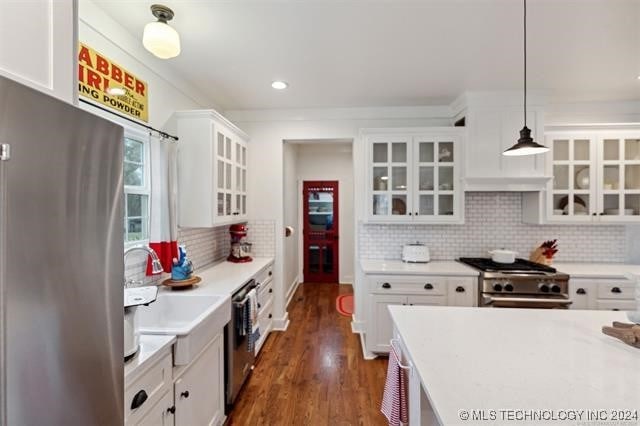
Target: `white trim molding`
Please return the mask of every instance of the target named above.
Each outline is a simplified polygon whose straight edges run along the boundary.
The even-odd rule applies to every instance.
[[[288,317],[288,312],[285,312],[284,316],[280,318],[274,318],[273,322],[273,326],[272,330],[277,331],[285,331],[287,330],[290,323],[290,321]]]
[[[289,305],[297,289],[300,284],[300,281],[298,276],[297,275],[294,279],[286,296],[286,300],[285,309]]]

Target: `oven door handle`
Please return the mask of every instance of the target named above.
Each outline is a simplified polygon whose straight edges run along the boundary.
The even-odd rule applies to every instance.
[[[551,299],[535,298],[513,297],[493,297],[484,295],[483,298],[484,305],[491,305],[495,302],[508,302],[515,303],[519,302],[530,303],[534,303],[552,305],[558,305],[567,306],[573,303],[570,299]]]

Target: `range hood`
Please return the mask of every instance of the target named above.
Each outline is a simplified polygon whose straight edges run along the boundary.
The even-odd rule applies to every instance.
[[[465,146],[465,156],[462,169],[463,182],[465,191],[490,192],[502,191],[517,192],[544,191],[551,177],[545,174],[548,154],[514,157],[505,156],[501,153],[513,145],[514,135],[518,133],[522,125],[522,95],[518,92],[467,92],[457,99],[451,106],[456,125],[464,124],[467,131]],[[544,98],[538,94],[533,96],[529,109],[529,122],[534,138],[539,141],[544,140]]]

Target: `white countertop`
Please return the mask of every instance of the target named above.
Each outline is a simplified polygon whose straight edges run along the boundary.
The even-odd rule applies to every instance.
[[[571,263],[558,262],[551,266],[559,271],[570,275],[571,278],[591,278],[595,279],[599,278],[610,279],[625,279],[631,274],[640,275],[640,265],[616,263]]]
[[[202,281],[197,285],[189,289],[183,290],[175,290],[161,285],[158,292],[167,293],[201,295],[221,295],[228,298],[248,280],[267,265],[273,262],[273,258],[254,258],[252,262],[244,263],[233,263],[225,261],[207,268],[195,271],[194,274],[201,277]],[[125,383],[134,380],[137,375],[144,370],[144,366],[154,362],[166,347],[172,345],[176,340],[175,336],[155,335],[141,335],[141,348],[136,356],[125,364]]]
[[[365,274],[388,274],[392,275],[396,274],[409,275],[431,275],[454,276],[466,276],[477,277],[480,273],[475,269],[456,261],[433,261],[426,263],[406,263],[399,260],[383,260],[361,259],[360,264],[362,269]]]
[[[640,351],[602,333],[601,328],[615,320],[629,322],[622,312],[600,311],[501,309],[413,306],[389,306],[391,315],[406,348],[407,355],[415,367],[433,409],[442,424],[461,424],[458,410],[467,409],[606,409],[615,408],[640,409]],[[486,422],[482,424],[503,424],[504,422]]]
[[[202,281],[197,285],[189,289],[181,290],[173,290],[164,286],[159,290],[162,292],[185,294],[201,294],[226,295],[230,296],[259,271],[275,260],[272,258],[254,258],[252,262],[242,263],[234,263],[225,261],[202,270],[195,271],[194,274],[201,277]]]
[[[140,374],[144,372],[146,366],[150,365],[159,359],[167,348],[171,351],[170,347],[175,343],[177,337],[169,335],[140,335],[140,348],[137,354],[131,359],[125,363],[124,372],[125,387],[136,379]]]

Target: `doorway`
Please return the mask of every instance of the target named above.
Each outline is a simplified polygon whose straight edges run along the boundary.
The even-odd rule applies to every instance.
[[[303,181],[303,271],[306,282],[323,283],[337,283],[339,279],[339,181]]]

